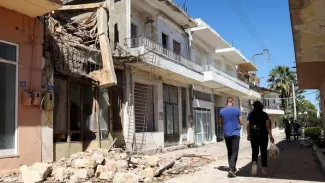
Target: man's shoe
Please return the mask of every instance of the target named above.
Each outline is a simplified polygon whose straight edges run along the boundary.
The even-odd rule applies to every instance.
[[[252,168],[251,172],[252,176],[256,176],[257,174],[257,162],[253,162]]]
[[[262,169],[262,175],[265,176],[267,175],[267,169],[268,168],[264,167]]]
[[[229,171],[228,173],[228,177],[231,178],[235,178],[236,177],[236,173],[233,171]]]

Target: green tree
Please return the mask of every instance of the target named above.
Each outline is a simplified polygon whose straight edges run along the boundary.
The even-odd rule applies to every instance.
[[[297,108],[297,113],[303,114],[307,113],[310,116],[317,116],[317,111],[316,106],[309,101],[310,100],[303,99],[298,101],[297,100],[296,110]]]
[[[271,70],[267,81],[270,88],[281,93],[281,95],[280,95],[282,99],[281,101],[282,103],[282,107],[285,109],[287,109],[289,103],[287,102],[289,101],[284,98],[288,98],[292,96],[292,83],[296,83],[296,77],[294,72],[287,66],[277,66]]]

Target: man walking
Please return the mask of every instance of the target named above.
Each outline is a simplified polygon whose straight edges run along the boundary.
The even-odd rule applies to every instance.
[[[233,98],[229,97],[227,99],[227,106],[222,109],[221,108],[219,121],[220,125],[223,125],[223,128],[228,155],[229,170],[228,177],[236,177],[236,166],[239,148],[240,137],[240,133],[241,125],[243,125],[243,122],[240,110],[237,108],[233,107],[234,101],[233,103]]]

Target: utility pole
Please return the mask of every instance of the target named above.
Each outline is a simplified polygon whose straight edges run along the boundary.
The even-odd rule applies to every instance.
[[[295,87],[294,83],[292,83],[292,87],[293,99],[293,103],[294,107],[293,105],[294,111],[294,120],[297,120],[296,107],[296,100],[295,91]]]

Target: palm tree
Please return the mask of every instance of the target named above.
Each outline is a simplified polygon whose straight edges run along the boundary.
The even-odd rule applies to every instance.
[[[281,93],[282,103],[282,107],[285,108],[287,107],[288,103],[286,99],[283,99],[290,97],[292,93],[292,82],[293,84],[296,80],[295,73],[287,66],[277,66],[271,70],[267,81],[269,83],[269,87],[272,89]]]

